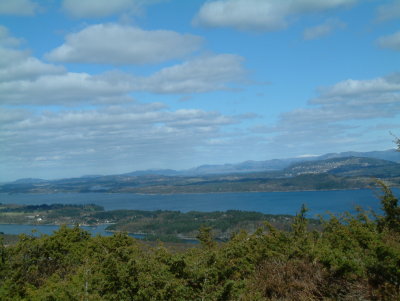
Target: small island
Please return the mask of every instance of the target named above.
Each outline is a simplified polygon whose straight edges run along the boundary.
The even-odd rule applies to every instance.
[[[94,226],[104,224],[110,224],[105,230],[115,232],[124,232],[143,235],[145,240],[157,240],[171,242],[181,242],[196,239],[200,227],[210,227],[216,240],[225,241],[241,230],[252,233],[266,222],[281,230],[289,230],[295,216],[289,215],[274,215],[255,212],[235,210],[206,212],[193,211],[184,213],[179,211],[170,211],[160,210],[154,211],[132,210],[119,210],[105,211],[103,207],[92,204],[82,205],[60,204],[24,205],[0,204],[0,223],[5,224],[57,225],[87,225]],[[309,219],[310,227],[316,227],[320,224],[319,220]]]

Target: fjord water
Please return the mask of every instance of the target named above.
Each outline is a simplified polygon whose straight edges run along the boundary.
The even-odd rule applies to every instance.
[[[91,203],[103,206],[107,210],[125,209],[146,210],[173,210],[185,212],[192,211],[223,211],[233,209],[247,211],[256,211],[268,214],[296,214],[304,203],[309,209],[309,216],[311,217],[329,212],[335,214],[341,213],[345,211],[355,212],[355,207],[360,206],[365,209],[371,209],[379,212],[380,206],[378,197],[379,191],[364,189],[362,190],[303,191],[295,192],[214,193],[196,194],[169,194],[163,195],[115,193],[111,194],[101,193],[67,193],[45,194],[0,194],[0,203],[7,204],[18,204],[33,205],[61,203],[66,204],[87,204]],[[52,225],[0,225],[0,231],[9,234],[19,234],[23,233],[30,234],[32,229],[37,229],[38,233],[50,234],[59,227]],[[83,227],[93,234],[109,235],[110,233],[105,231],[106,225],[100,225],[96,227]],[[399,197],[400,189],[393,189],[394,193]]]
[[[16,235],[24,234],[31,235],[38,237],[42,235],[52,235],[55,230],[56,232],[59,228],[59,225],[40,225],[18,224],[0,224],[0,232],[7,234]],[[110,224],[103,224],[95,226],[79,226],[84,230],[88,231],[91,235],[96,236],[96,235],[109,236],[113,235],[113,232],[105,230]],[[140,239],[142,239],[146,236],[142,234],[128,234],[131,236]]]
[[[0,224],[0,232],[7,234],[19,235],[20,234],[27,234],[37,236],[41,236],[39,235],[44,234],[51,235],[55,231],[59,229],[59,225],[36,225],[16,224],[18,225],[12,224]],[[114,233],[104,230],[109,225],[105,224],[104,225],[92,226],[82,226],[81,228],[93,234],[91,235],[97,235],[97,234],[101,235],[106,236],[112,235]],[[31,231],[34,230],[34,232]]]
[[[18,204],[33,205],[61,203],[66,204],[94,204],[102,206],[107,210],[125,209],[146,210],[173,210],[185,212],[192,211],[223,211],[231,209],[249,211],[256,211],[269,214],[296,214],[303,203],[309,208],[309,215],[324,214],[328,211],[332,213],[338,213],[346,211],[354,212],[355,206],[360,206],[366,209],[370,208],[374,210],[378,209],[380,205],[377,196],[380,192],[367,189],[360,190],[341,190],[319,191],[277,192],[258,192],[224,193],[184,194],[142,194],[120,193],[66,193],[44,194],[0,194],[0,203],[7,204]],[[400,194],[400,189],[393,189],[396,195]]]

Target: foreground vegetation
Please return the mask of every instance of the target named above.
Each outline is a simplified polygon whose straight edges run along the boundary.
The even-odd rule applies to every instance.
[[[73,228],[63,227],[53,235],[37,238],[23,235],[17,244],[6,247],[0,244],[0,300],[322,300],[398,300],[400,296],[400,211],[398,201],[388,188],[383,185],[382,206],[384,214],[370,219],[365,211],[354,216],[347,214],[324,221],[322,230],[308,230],[304,207],[294,220],[291,231],[279,230],[267,223],[252,234],[237,232],[227,243],[217,243],[213,240],[211,228],[204,227],[197,233],[202,245],[181,252],[171,251],[161,245],[150,247],[124,234],[118,233],[111,237],[93,237],[78,227]]]

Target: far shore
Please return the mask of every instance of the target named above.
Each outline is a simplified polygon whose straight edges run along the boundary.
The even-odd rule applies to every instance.
[[[147,195],[177,195],[192,194],[196,195],[207,194],[228,194],[233,193],[231,194],[238,193],[271,193],[294,192],[312,192],[335,191],[364,190],[379,189],[378,185],[377,187],[348,188],[339,189],[316,189],[282,190],[278,190],[268,191],[264,190],[256,191],[225,191],[203,192],[183,192],[157,193],[129,192],[95,192],[97,191],[90,192],[68,191],[43,192],[36,191],[32,192],[0,192],[0,196],[2,194],[12,195],[19,194],[41,194],[45,195],[68,194],[124,194]],[[400,186],[391,186],[391,188],[400,189]]]

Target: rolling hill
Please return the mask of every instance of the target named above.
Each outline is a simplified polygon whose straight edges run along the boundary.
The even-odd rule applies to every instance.
[[[251,172],[236,171],[229,173],[192,174],[176,173],[171,170],[167,170],[168,175],[163,175],[161,170],[148,172],[136,172],[118,175],[81,177],[48,181],[44,180],[28,179],[19,180],[11,183],[0,185],[0,192],[7,193],[44,193],[67,192],[104,192],[113,193],[117,192],[140,193],[191,193],[269,191],[317,190],[332,189],[347,189],[366,188],[374,185],[374,178],[384,179],[392,185],[400,185],[400,163],[380,159],[350,156],[352,157],[341,157],[292,163],[283,169]]]

